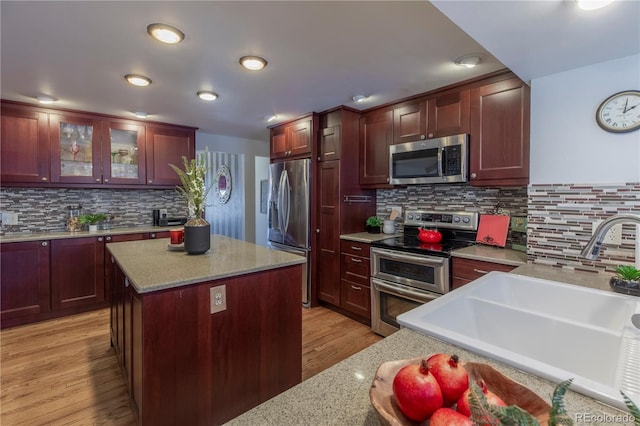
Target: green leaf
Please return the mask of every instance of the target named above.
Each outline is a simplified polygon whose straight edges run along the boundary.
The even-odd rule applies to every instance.
[[[570,379],[566,380],[556,386],[552,398],[552,406],[550,411],[549,426],[562,425],[573,425],[573,421],[571,417],[567,412],[564,405],[564,397],[567,391],[574,379]]]
[[[624,392],[620,390],[620,392],[626,405],[629,409],[630,413],[634,416],[634,425],[636,426],[640,426],[640,410],[635,404]]]

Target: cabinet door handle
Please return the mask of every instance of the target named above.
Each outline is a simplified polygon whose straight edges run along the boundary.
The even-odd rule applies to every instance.
[[[156,234],[155,233],[151,233],[150,236],[151,239],[155,239],[156,238]]]
[[[429,133],[428,136],[429,138],[433,138],[434,136],[434,134],[433,133]]]
[[[355,290],[359,290],[358,291],[362,290],[362,287],[351,285],[351,288]]]
[[[319,234],[320,233],[320,229],[316,229],[316,233]]]
[[[126,276],[125,278],[125,287],[129,287],[130,283],[128,278]]]
[[[104,179],[104,183],[108,183],[110,181],[108,179]]]
[[[361,247],[353,246],[351,246],[351,249],[355,251],[361,251],[362,249]]]
[[[107,236],[106,239],[107,241],[111,241],[112,239],[112,237],[111,236]]]
[[[101,179],[99,178],[95,180],[97,181],[95,182],[101,182]]]
[[[103,240],[103,237],[98,237],[97,241],[98,240],[100,242],[104,241]]]
[[[352,256],[351,261],[357,263],[361,263],[362,261],[361,259],[353,258]]]
[[[150,185],[153,181],[152,180],[148,180],[148,182]]]
[[[46,247],[48,246],[48,241],[42,241],[41,244],[41,246]]]
[[[483,274],[487,274],[489,272],[487,271],[474,268],[473,271],[477,273]]]
[[[47,182],[46,181],[49,179],[46,177],[41,177],[41,181]]]
[[[427,139],[426,138],[426,137],[423,133],[421,136],[420,134],[420,139],[423,140]]]
[[[476,173],[471,173],[471,176],[470,177],[474,179],[478,176],[477,175]]]

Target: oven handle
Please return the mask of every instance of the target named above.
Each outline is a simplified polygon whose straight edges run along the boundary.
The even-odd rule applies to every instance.
[[[420,303],[425,303],[429,301],[433,300],[443,295],[412,289],[406,286],[401,286],[390,283],[384,282],[378,279],[372,278],[372,284],[374,284],[374,288],[379,289],[387,290],[389,293],[398,295],[405,296]]]
[[[426,255],[414,254],[402,254],[402,252],[376,248],[372,250],[372,257],[376,255],[382,255],[387,258],[404,261],[422,264],[428,264],[440,266],[444,264],[447,259],[446,258],[430,256]]]

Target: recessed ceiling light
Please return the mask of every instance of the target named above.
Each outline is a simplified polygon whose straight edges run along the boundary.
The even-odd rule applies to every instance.
[[[271,114],[273,115],[268,115],[264,117],[264,120],[268,122],[271,122],[277,119],[278,117],[278,115],[276,114]]]
[[[142,87],[150,85],[152,81],[147,77],[140,75],[130,74],[126,74],[125,78],[129,83],[133,85]]]
[[[355,95],[352,97],[353,101],[360,103],[366,101],[369,97],[370,96],[359,94],[357,95]]]
[[[199,91],[198,93],[197,91],[197,96],[201,99],[207,101],[212,101],[216,100],[219,96],[217,93],[210,91]]]
[[[145,112],[139,111],[134,113],[136,117],[141,118],[145,118],[149,115]]]
[[[584,10],[594,10],[599,9],[608,5],[612,3],[615,0],[576,0],[578,4],[578,7]]]
[[[481,58],[479,55],[475,54],[469,54],[471,55],[466,55],[459,58],[454,61],[456,65],[462,66],[468,68],[472,68],[476,66],[481,62]]]
[[[39,103],[44,104],[50,104],[54,103],[57,99],[51,96],[43,95],[41,95],[36,97]]]
[[[160,23],[155,23],[147,26],[147,31],[149,35],[158,40],[164,43],[169,44],[176,44],[180,42],[185,38],[185,34],[178,29],[169,25],[164,24]]]
[[[247,69],[254,71],[262,70],[267,65],[267,61],[263,58],[256,56],[242,56],[239,61],[240,64]]]

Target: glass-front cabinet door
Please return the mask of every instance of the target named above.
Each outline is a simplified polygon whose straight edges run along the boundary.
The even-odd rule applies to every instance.
[[[101,148],[100,139],[101,125],[100,121],[71,115],[50,114],[50,128],[52,141],[51,148],[51,182],[86,183],[102,182],[101,171]]]
[[[145,131],[144,127],[137,125],[112,122],[106,124],[107,130],[105,133],[105,138],[103,150],[103,182],[115,184],[145,184]]]

